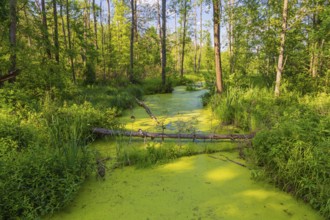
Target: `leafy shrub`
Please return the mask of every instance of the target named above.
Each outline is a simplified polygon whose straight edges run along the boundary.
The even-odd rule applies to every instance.
[[[252,173],[255,178],[261,178],[265,177],[278,186],[311,204],[311,206],[320,211],[326,218],[330,218],[330,176],[328,171],[330,170],[330,152],[327,146],[330,146],[330,119],[329,115],[330,103],[330,97],[324,93],[316,94],[300,97],[296,94],[287,92],[278,98],[273,97],[273,92],[264,89],[250,88],[229,88],[225,93],[220,96],[216,95],[211,98],[211,102],[222,123],[227,124],[232,124],[244,130],[259,130],[253,141],[254,148],[250,150],[249,159],[252,163],[257,165],[258,169]]]
[[[148,94],[165,93],[169,93],[173,91],[173,88],[176,82],[172,78],[168,78],[167,77],[165,86],[162,85],[162,82],[160,78],[148,78],[150,79],[146,79],[142,86],[144,93],[148,95]]]
[[[67,204],[74,196],[84,179],[90,174],[94,164],[94,153],[85,145],[94,138],[91,133],[92,127],[106,127],[111,128],[117,126],[113,109],[102,110],[95,109],[90,103],[86,102],[80,105],[75,104],[71,105],[65,104],[60,107],[46,98],[43,104],[41,113],[31,112],[25,117],[17,118],[14,112],[1,112],[0,117],[0,176],[1,180],[0,185],[0,219],[14,219],[18,218],[29,219],[34,219],[41,215],[49,214]]]
[[[90,173],[91,161],[90,159],[92,154],[80,152],[78,157],[73,166],[67,166],[67,162],[61,152],[43,147],[32,147],[22,152],[18,152],[7,155],[6,160],[0,159],[0,164],[2,168],[0,172],[1,183],[0,184],[0,219],[15,219],[18,217],[26,219],[34,219],[38,216],[54,212],[72,200],[75,194],[79,188],[86,175]]]
[[[330,116],[325,117],[316,113],[307,107],[301,106],[294,111],[286,112],[275,125],[271,129],[258,132],[253,141],[254,147],[252,151],[252,155],[253,161],[265,171],[264,173],[271,182],[311,204],[311,206],[320,211],[326,218],[330,218],[330,205],[329,201],[330,195],[330,175],[328,171],[330,170],[330,152],[328,148],[330,145]]]
[[[85,86],[86,85],[94,84],[96,80],[96,73],[94,64],[90,62],[87,62],[86,66],[84,70],[84,73],[83,73],[85,77],[84,82]]]

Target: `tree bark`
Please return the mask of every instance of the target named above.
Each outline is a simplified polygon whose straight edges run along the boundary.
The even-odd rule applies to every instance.
[[[197,55],[198,51],[197,42],[197,6],[198,6],[197,2],[195,2],[195,6],[194,21],[195,25],[194,23],[194,45],[195,49],[194,54],[194,73],[197,73]]]
[[[62,29],[64,41],[65,49],[68,49],[67,40],[66,31],[64,18],[63,13],[63,0],[60,2],[60,14],[62,26]]]
[[[95,0],[93,0],[92,7],[93,11],[94,27],[94,35],[95,37],[94,42],[96,50],[98,50],[98,42],[97,27],[97,20],[96,11]]]
[[[110,75],[111,69],[111,43],[112,39],[111,30],[111,7],[110,2],[112,1],[108,0],[107,0],[108,10],[108,30],[109,34],[108,32],[109,37],[108,44],[108,55],[109,57],[108,72]]]
[[[54,39],[55,55],[55,59],[57,63],[58,65],[59,63],[59,47],[58,30],[58,25],[57,8],[57,4],[56,0],[52,0],[53,5],[53,9],[54,25]]]
[[[226,139],[230,140],[243,139],[252,139],[255,135],[254,133],[248,134],[189,134],[185,133],[181,134],[175,134],[157,133],[153,133],[147,132],[140,130],[136,132],[130,131],[114,130],[110,130],[102,128],[94,128],[92,133],[104,135],[119,136],[137,137],[148,138],[159,138],[186,139],[192,139],[213,140]]]
[[[186,31],[187,15],[187,1],[189,0],[182,0],[184,1],[183,16],[183,28],[182,45],[181,62],[180,74],[181,78],[183,77],[184,67],[185,48],[186,38]]]
[[[101,51],[103,63],[103,79],[105,82],[106,78],[106,73],[105,56],[104,51],[105,41],[104,30],[103,21],[102,6],[102,2],[101,0],[100,7],[100,17],[101,33]]]
[[[68,40],[69,48],[69,53],[71,66],[72,76],[73,82],[76,83],[76,80],[75,71],[73,57],[71,41],[71,37],[70,20],[69,5],[69,1],[67,0],[66,1],[66,7],[67,23]]]
[[[130,45],[130,61],[129,78],[130,82],[133,82],[134,64],[134,43],[135,27],[135,0],[130,0],[131,6],[131,28]]]
[[[10,67],[8,72],[10,73],[15,71],[16,69],[16,62],[17,58],[16,53],[16,42],[17,24],[17,9],[16,11],[17,4],[17,0],[10,0],[9,4],[10,8],[9,16],[10,18],[9,34],[10,48]]]
[[[229,55],[230,73],[232,74],[234,72],[233,53],[233,14],[234,16],[233,10],[234,4],[234,0],[228,0],[228,12],[229,16],[228,27],[228,33],[229,51]]]
[[[222,74],[221,59],[220,40],[220,9],[219,4],[220,4],[219,0],[213,0],[213,13],[214,33],[214,40],[215,60],[216,80],[216,85],[217,93],[222,93],[223,91]]]
[[[162,37],[161,41],[162,45],[162,54],[161,58],[162,60],[161,64],[162,68],[162,85],[165,86],[166,82],[166,0],[162,0]]]
[[[160,5],[159,1],[161,0],[157,0],[157,24],[159,39],[159,45],[160,51],[159,49],[160,55],[160,59],[161,65],[162,67],[162,37],[161,22],[161,18]]]
[[[198,66],[198,70],[197,70],[199,73],[201,66],[202,55],[203,41],[203,2],[201,2],[200,7],[200,38],[199,49]]]
[[[15,71],[12,71],[7,74],[8,75],[2,76],[0,78],[0,86],[3,82],[8,81],[9,81],[13,79],[19,74],[19,70],[16,69]]]
[[[280,37],[280,50],[277,68],[276,76],[275,95],[277,98],[280,94],[280,88],[281,78],[283,70],[284,51],[285,40],[287,25],[287,16],[288,4],[288,0],[284,0],[283,3],[283,14],[282,29]]]
[[[138,40],[138,23],[137,25],[138,21],[137,6],[137,0],[134,0],[134,36],[135,34],[134,39],[136,43]]]
[[[45,0],[41,0],[42,16],[42,29],[43,35],[45,46],[46,53],[49,59],[51,59],[51,48],[50,50],[51,45],[49,39],[48,27],[47,22],[46,11]]]
[[[147,113],[150,117],[151,118],[155,120],[155,122],[159,125],[161,124],[158,120],[156,116],[152,113],[150,109],[145,103],[141,101],[136,98],[135,99],[138,105],[144,108]],[[163,0],[161,1],[165,1],[167,0]]]

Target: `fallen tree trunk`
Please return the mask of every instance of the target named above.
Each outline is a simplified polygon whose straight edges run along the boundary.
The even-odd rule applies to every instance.
[[[159,138],[186,139],[200,139],[204,140],[209,139],[228,139],[232,140],[239,139],[251,139],[253,138],[255,134],[254,133],[248,134],[177,134],[155,133],[145,132],[141,130],[137,132],[130,131],[116,130],[110,130],[102,128],[94,128],[92,133],[104,135],[121,136],[136,137],[149,138]]]
[[[8,74],[4,76],[1,76],[0,79],[0,84],[6,81],[13,79],[18,75],[19,71],[18,70],[14,70],[16,71],[13,71]]]
[[[155,115],[153,115],[153,114],[148,106],[143,102],[136,98],[135,99],[136,101],[139,106],[143,107],[149,116],[156,121],[157,124],[160,125],[160,123]]]

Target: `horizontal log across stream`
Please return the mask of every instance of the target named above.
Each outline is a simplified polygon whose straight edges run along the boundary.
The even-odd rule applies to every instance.
[[[232,140],[239,139],[252,139],[255,135],[254,133],[248,134],[184,134],[186,133],[180,134],[175,134],[157,133],[153,133],[147,132],[140,130],[136,132],[131,131],[117,130],[112,130],[101,128],[94,128],[92,133],[105,135],[120,136],[136,137],[149,138],[162,138],[187,139],[228,139]]]

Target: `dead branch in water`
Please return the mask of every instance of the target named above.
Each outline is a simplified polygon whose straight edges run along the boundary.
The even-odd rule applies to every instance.
[[[159,126],[161,124],[158,120],[156,116],[152,113],[149,107],[143,102],[136,98],[135,99],[136,101],[139,106],[143,107],[149,116],[156,121],[156,122]]]
[[[225,160],[224,160],[220,158],[210,155],[208,156],[215,159],[217,159],[225,161],[229,161],[243,167],[246,167],[246,165],[239,162],[233,160],[224,155],[221,154],[219,155],[223,157],[227,159]]]

